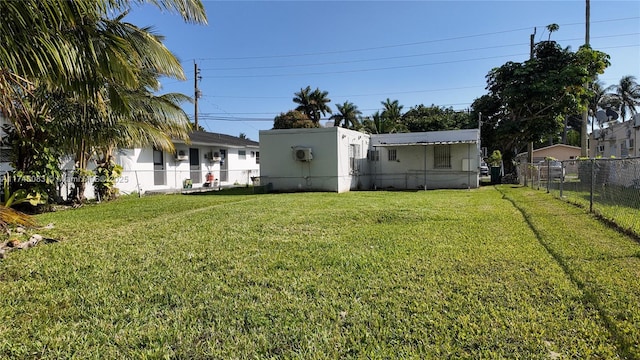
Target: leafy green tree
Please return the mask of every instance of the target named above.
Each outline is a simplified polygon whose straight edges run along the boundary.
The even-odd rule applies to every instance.
[[[410,132],[435,131],[465,129],[477,127],[477,121],[471,118],[471,115],[467,112],[454,111],[453,108],[446,108],[433,105],[427,107],[421,104],[410,109],[402,116],[402,121]]]
[[[291,110],[286,113],[282,113],[274,118],[274,124],[273,129],[280,129],[303,128],[315,128],[320,126],[315,123],[304,113],[300,111],[296,110]]]
[[[640,86],[637,82],[635,76],[628,75],[621,78],[618,84],[610,86],[607,90],[613,90],[612,97],[618,102],[622,121],[625,121],[627,113],[631,117],[637,113],[636,107],[640,105]]]
[[[359,117],[362,115],[362,112],[358,109],[356,105],[346,100],[343,104],[335,104],[338,112],[329,118],[334,121],[334,126],[339,126],[341,125],[346,128],[353,129],[357,129],[360,125]]]
[[[509,62],[500,67],[491,70],[487,76],[487,88],[491,96],[499,101],[501,108],[497,113],[502,115],[496,125],[502,137],[511,137],[513,143],[537,142],[559,133],[565,116],[578,113],[585,107],[586,101],[593,94],[582,85],[591,82],[608,66],[608,55],[583,46],[575,53],[561,47],[553,41],[544,41],[535,45],[533,58],[522,63]]]

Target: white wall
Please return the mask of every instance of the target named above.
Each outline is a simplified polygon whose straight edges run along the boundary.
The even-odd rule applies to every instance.
[[[479,184],[480,151],[479,144],[479,131],[475,129],[459,130],[395,134],[377,134],[371,136],[371,147],[379,151],[379,161],[373,163],[373,183],[376,188],[414,189],[461,188],[477,188]],[[441,143],[450,144],[450,161],[451,167],[447,169],[436,169],[434,165],[434,146]],[[396,161],[389,161],[389,150],[396,150]]]
[[[369,187],[368,166],[366,159],[369,136],[359,132],[337,127],[327,128],[267,130],[260,132],[261,163],[260,174],[261,185],[269,184],[274,191],[326,191],[343,192],[360,187],[365,188]],[[313,156],[312,161],[301,161],[294,159],[293,149],[297,147],[311,148]],[[356,164],[361,170],[351,172],[349,154],[350,144],[358,145],[360,151],[357,155]]]
[[[244,185],[252,184],[252,177],[259,175],[260,165],[256,163],[258,148],[248,148],[244,149],[219,147],[217,146],[176,144],[176,152],[182,151],[188,156],[190,147],[199,149],[200,182],[194,177],[190,168],[190,159],[178,161],[173,153],[163,152],[165,185],[154,185],[153,149],[149,148],[126,150],[120,151],[116,159],[117,163],[124,167],[123,176],[117,187],[124,193],[128,193],[140,191],[144,193],[148,191],[175,189],[183,189],[184,179],[191,179],[194,187],[202,187],[206,181],[206,174],[211,172],[216,180],[215,184],[221,186],[237,184]],[[218,152],[222,149],[226,149],[227,153],[225,161],[228,167],[228,181],[220,182],[221,162],[205,158],[205,154]],[[245,159],[239,159],[239,150],[245,150]]]

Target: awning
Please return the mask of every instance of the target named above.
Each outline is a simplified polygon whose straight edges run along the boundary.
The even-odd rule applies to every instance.
[[[418,146],[441,145],[465,144],[475,144],[478,142],[475,140],[460,140],[458,141],[438,141],[422,142],[400,143],[381,143],[371,145],[374,147],[389,147],[410,146]]]

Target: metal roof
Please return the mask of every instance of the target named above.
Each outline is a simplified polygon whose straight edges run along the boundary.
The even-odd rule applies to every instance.
[[[242,139],[238,137],[224,134],[207,132],[201,131],[196,131],[189,134],[190,139],[192,144],[197,145],[205,145],[210,146],[215,145],[239,147],[259,147],[259,143],[255,141],[248,139]],[[178,140],[174,140],[174,142],[179,143],[184,143],[184,141]]]
[[[457,141],[431,141],[419,142],[397,143],[387,143],[385,142],[377,144],[371,146],[378,147],[383,147],[406,146],[417,146],[440,145],[464,144],[474,144],[478,142],[474,140],[459,140]]]

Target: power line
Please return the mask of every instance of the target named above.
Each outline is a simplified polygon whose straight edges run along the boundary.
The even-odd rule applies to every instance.
[[[527,53],[521,53],[517,54],[501,55],[477,58],[444,61],[438,62],[418,64],[372,68],[318,72],[283,74],[265,74],[243,75],[219,75],[205,76],[205,78],[214,78],[218,79],[229,78],[258,78],[281,77],[312,76],[336,74],[367,72],[413,68],[438,65],[442,65],[466,62],[504,58],[509,58],[530,55]],[[630,45],[625,45],[606,47],[600,47],[599,50],[629,47],[638,47],[638,44],[634,44]]]
[[[278,77],[301,76],[319,75],[338,74],[364,72],[412,68],[436,65],[440,65],[472,61],[485,60],[508,57],[513,57],[527,55],[529,55],[528,54],[520,54],[515,54],[494,56],[479,58],[446,61],[430,63],[408,65],[404,65],[384,67],[363,69],[321,72],[309,73],[285,74],[241,75],[220,75],[208,76],[205,78],[245,78],[268,77]]]
[[[513,44],[491,46],[453,50],[425,53],[374,58],[353,60],[349,60],[317,63],[301,64],[268,65],[260,66],[230,67],[206,68],[201,70],[216,71],[243,70],[269,69],[284,68],[321,66],[368,62],[399,59],[427,56],[448,54],[482,50],[504,48],[509,47],[529,45],[525,43],[519,43]],[[636,33],[620,34],[601,36],[591,38],[606,38],[630,36],[640,35],[637,31]],[[557,42],[582,40],[582,38],[573,38],[569,39],[565,39],[557,40]]]
[[[339,50],[305,53],[291,54],[269,55],[263,55],[239,57],[221,57],[199,58],[194,60],[205,61],[232,60],[269,59],[272,58],[281,58],[302,57],[323,55],[348,53],[369,51],[383,49],[412,46],[433,43],[473,38],[486,36],[497,35],[513,32],[524,31],[530,30],[533,26],[528,27],[484,33],[466,35],[454,37],[421,41],[406,43],[383,45],[374,47]],[[640,19],[640,17],[626,17],[628,18],[609,19],[591,22],[595,23],[614,22]],[[568,26],[583,25],[584,23],[580,22],[578,23],[560,24],[560,26]],[[535,27],[544,27],[545,25]]]
[[[426,89],[420,90],[401,91],[380,93],[357,94],[339,95],[331,95],[332,97],[337,98],[363,97],[374,96],[384,96],[406,94],[437,92],[460,90],[478,88],[483,88],[487,85],[485,84],[481,85],[471,86],[464,86],[449,88]],[[203,97],[216,98],[248,99],[292,99],[292,96],[273,96],[269,97],[259,96],[242,96],[212,95],[210,96],[205,96]]]

